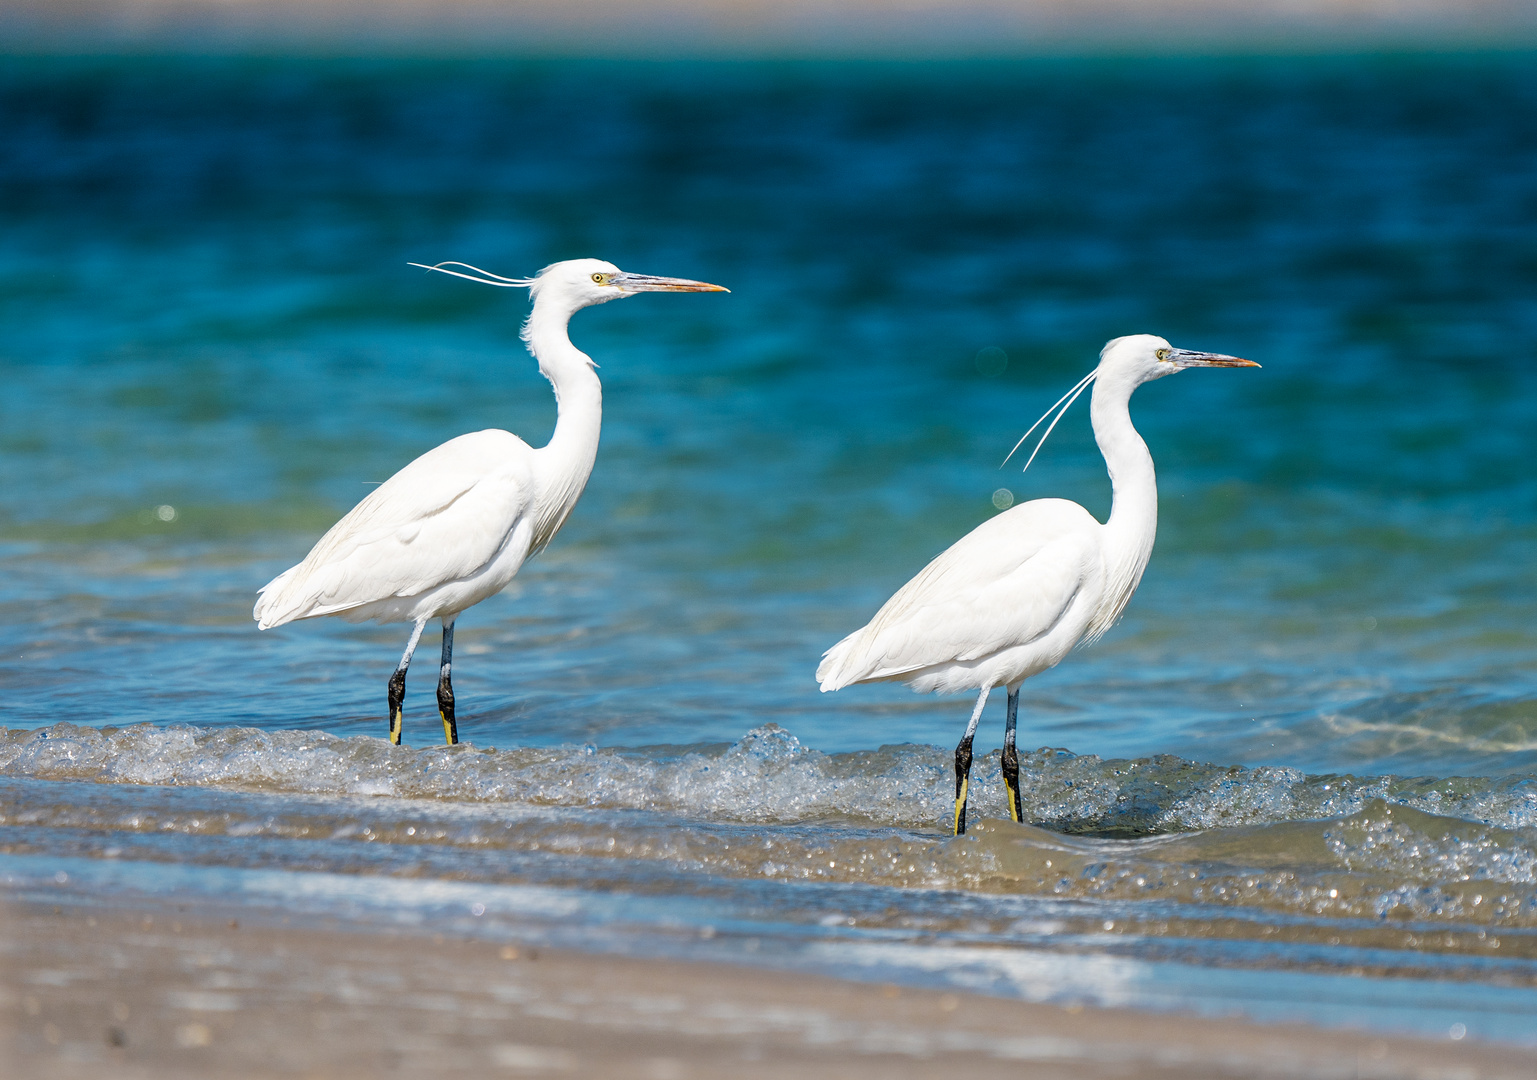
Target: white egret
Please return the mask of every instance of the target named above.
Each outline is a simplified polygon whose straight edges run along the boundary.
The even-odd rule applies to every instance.
[[[323,536],[302,562],[261,588],[253,614],[262,630],[302,619],[335,614],[350,621],[411,622],[415,625],[400,663],[388,682],[390,742],[400,743],[406,671],[427,621],[442,620],[442,653],[437,697],[447,744],[458,742],[450,673],[454,623],[459,613],[505,588],[526,560],[548,545],[578,501],[593,467],[601,429],[601,386],[592,361],[568,340],[568,320],[579,309],[643,292],[729,292],[704,282],[626,273],[602,260],[584,259],[554,263],[532,279],[506,278],[455,261],[424,267],[498,287],[528,287],[534,302],[521,336],[554,390],[559,416],[548,444],[537,450],[509,431],[490,429],[459,436],[418,457],[366,497]]]
[[[947,549],[890,598],[869,623],[827,650],[815,674],[824,693],[862,682],[905,681],[917,692],[979,691],[966,731],[956,750],[955,834],[964,833],[972,740],[989,693],[996,686],[1007,688],[1007,710],[1002,767],[1012,819],[1022,820],[1015,735],[1019,688],[1024,679],[1058,664],[1077,644],[1095,640],[1116,622],[1139,583],[1153,548],[1157,518],[1156,480],[1152,456],[1129,419],[1129,399],[1139,385],[1191,367],[1259,367],[1236,357],[1173,348],[1161,337],[1138,335],[1114,339],[1102,349],[1098,366],[1031,427],[1031,431],[1058,409],[1041,442],[1081,392],[1092,382],[1091,422],[1113,486],[1112,511],[1103,525],[1079,504],[1060,499],[1035,499],[992,517]]]

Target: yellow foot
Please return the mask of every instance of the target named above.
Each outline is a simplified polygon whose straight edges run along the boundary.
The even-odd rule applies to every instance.
[[[456,722],[454,718],[440,711],[440,717],[443,723],[445,735],[445,740],[447,745],[456,745],[458,742]]]
[[[963,835],[965,828],[965,817],[969,780],[963,780],[955,802],[954,835]]]

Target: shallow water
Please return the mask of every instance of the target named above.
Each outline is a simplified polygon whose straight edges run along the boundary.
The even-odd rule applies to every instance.
[[[592,941],[613,898],[649,898],[626,948],[672,948],[658,927],[763,922],[805,964],[817,948],[884,947],[870,968],[922,980],[968,971],[997,992],[1119,1002],[1050,957],[1136,966],[1134,1003],[1220,1009],[1516,1038],[1537,1030],[1537,363],[1537,65],[1490,57],[855,66],[33,59],[0,72],[0,624],[0,869],[18,889],[62,873],[109,888],[236,889],[223,874],[352,875],[404,907],[431,908],[434,882],[564,896]],[[1027,684],[1022,707],[1030,827],[1004,824],[995,753],[976,764],[973,835],[944,838],[950,753],[968,704],[873,686],[820,696],[811,677],[819,654],[947,543],[993,512],[993,494],[1071,496],[1103,515],[1109,490],[1080,404],[1026,475],[996,465],[1034,416],[1091,366],[1106,337],[1139,331],[1259,360],[1263,371],[1196,372],[1144,388],[1132,408],[1160,466],[1161,530],[1150,570],[1125,619],[1104,641]],[[634,270],[720,281],[731,296],[643,297],[579,314],[572,337],[603,365],[605,436],[593,482],[563,533],[509,590],[459,620],[455,673],[463,748],[435,748],[430,636],[407,694],[407,749],[382,742],[384,682],[405,640],[401,629],[308,623],[259,634],[248,617],[255,588],[298,558],[337,515],[416,453],[460,432],[499,425],[541,442],[554,417],[550,393],[516,343],[521,297],[421,275],[404,263],[456,257],[514,275],[588,253]],[[983,723],[979,746],[1001,741],[1001,700]]]

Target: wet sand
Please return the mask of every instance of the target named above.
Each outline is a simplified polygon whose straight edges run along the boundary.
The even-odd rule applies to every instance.
[[[712,964],[609,957],[340,922],[285,925],[283,915],[201,902],[142,906],[11,902],[0,908],[0,1074],[27,1078],[603,1076],[686,1080],[691,1077],[778,1078],[936,1076],[1062,1078],[1154,1077],[1527,1078],[1534,1074],[1530,1049],[1450,1041],[1437,1042],[1116,1010],[1050,1006]]]

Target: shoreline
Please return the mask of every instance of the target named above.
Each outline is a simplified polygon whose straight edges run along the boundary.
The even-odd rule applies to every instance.
[[[39,1078],[242,1077],[515,1076],[620,1075],[679,1080],[695,1077],[790,1078],[869,1076],[890,1080],[946,1073],[1081,1080],[1115,1077],[1271,1077],[1496,1080],[1530,1076],[1531,1048],[1475,1041],[1454,1042],[1129,1010],[1038,1004],[972,994],[910,988],[706,962],[617,957],[330,918],[297,919],[271,909],[174,896],[158,902],[59,904],[13,896],[0,898],[4,980],[0,985],[0,1030],[11,1075]]]
[[[1382,0],[1335,0],[1320,4],[1242,4],[1227,0],[1089,0],[1072,4],[1064,0],[855,0],[771,2],[767,0],[656,0],[615,6],[567,0],[445,0],[383,0],[0,0],[0,29],[14,46],[41,52],[191,47],[199,52],[478,55],[510,54],[657,57],[963,58],[1071,54],[1128,56],[1224,52],[1313,52],[1530,48],[1537,45],[1537,13],[1509,0],[1397,4]]]

